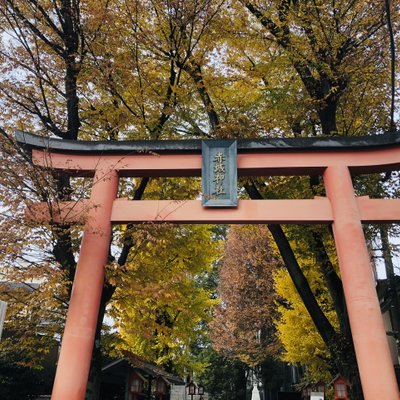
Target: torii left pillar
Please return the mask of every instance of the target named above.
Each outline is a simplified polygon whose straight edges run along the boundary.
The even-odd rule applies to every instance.
[[[58,364],[51,400],[61,400],[84,399],[87,385],[100,302],[104,281],[104,274],[105,266],[108,260],[109,248],[111,237],[111,218],[112,206],[117,194],[118,186],[118,174],[104,161],[100,160],[95,173],[91,196],[91,209],[89,210],[82,241],[79,259],[75,276]]]

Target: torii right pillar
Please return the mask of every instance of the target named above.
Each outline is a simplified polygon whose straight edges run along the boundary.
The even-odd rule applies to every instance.
[[[358,208],[351,177],[348,167],[341,165],[327,167],[324,174],[324,181],[327,195],[330,200],[333,214],[333,230],[349,318],[358,366],[365,400],[399,400],[399,393],[381,313],[379,302],[376,293],[375,284]]]

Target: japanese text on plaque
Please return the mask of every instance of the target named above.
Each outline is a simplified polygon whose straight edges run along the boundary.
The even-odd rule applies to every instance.
[[[225,156],[223,153],[219,152],[217,153],[216,153],[213,160],[214,166],[213,171],[214,169],[214,180],[213,178],[214,186],[214,191],[211,193],[215,196],[219,196],[227,194],[226,193],[224,189],[224,183],[226,175],[226,167],[225,160],[226,162]]]

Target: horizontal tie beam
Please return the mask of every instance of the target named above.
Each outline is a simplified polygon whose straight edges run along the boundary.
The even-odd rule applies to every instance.
[[[353,174],[364,173],[382,172],[400,169],[400,147],[392,148],[374,149],[359,151],[305,151],[300,148],[290,154],[281,152],[269,153],[246,153],[237,155],[238,176],[322,175],[327,166],[336,166],[341,165],[348,166]],[[43,150],[32,149],[32,159],[34,164],[52,169],[60,170],[75,176],[92,176],[100,161],[108,164],[110,169],[116,169],[121,177],[186,177],[201,176],[201,170],[202,158],[201,154],[160,154],[152,153],[119,155],[115,154],[74,154],[50,153]]]
[[[237,208],[218,208],[212,209],[202,207],[200,200],[146,200],[134,201],[123,199],[118,199],[114,201],[111,217],[111,223],[117,224],[149,222],[156,223],[191,223],[195,224],[214,223],[240,224],[251,223],[313,224],[333,222],[330,201],[324,197],[317,197],[313,199],[289,200],[240,200]],[[82,200],[75,202],[65,202],[55,203],[49,208],[48,203],[37,203],[29,205],[27,209],[27,217],[39,224],[52,222],[61,223],[84,223],[90,207],[97,207],[89,200]],[[358,197],[357,201],[362,223],[381,223],[400,222],[400,199],[371,199],[367,197]]]

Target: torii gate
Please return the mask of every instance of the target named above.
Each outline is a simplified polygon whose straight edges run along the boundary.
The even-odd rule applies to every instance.
[[[170,200],[148,201],[131,201],[117,198],[118,177],[200,176],[202,168],[201,141],[154,141],[90,142],[49,139],[18,131],[15,139],[31,151],[34,164],[64,172],[76,176],[94,176],[90,199],[74,202],[61,203],[52,219],[72,223],[85,217],[86,223],[67,318],[52,396],[52,400],[84,400],[96,327],[97,316],[104,279],[104,267],[107,262],[112,224],[145,222],[204,223],[290,223],[302,224],[321,223],[332,224],[348,312],[364,396],[366,400],[399,400],[399,393],[375,287],[373,275],[361,223],[374,222],[400,222],[400,199],[373,199],[355,196],[352,181],[352,175],[389,171],[400,169],[400,132],[366,137],[237,140],[237,170],[239,176],[323,175],[327,197],[295,200],[239,200],[236,208],[203,208],[200,200],[178,201]],[[34,206],[33,216],[39,223],[50,220],[48,205],[40,202]]]

